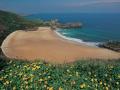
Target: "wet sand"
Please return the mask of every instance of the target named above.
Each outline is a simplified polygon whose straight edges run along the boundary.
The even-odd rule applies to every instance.
[[[108,59],[116,59],[120,58],[120,53],[119,53],[106,49],[99,48],[95,47],[91,47],[86,45],[80,44],[67,40],[64,39],[60,37],[53,31],[48,27],[39,27],[38,30],[34,31],[25,31],[19,30],[12,33],[4,40],[2,45],[1,47],[3,52],[6,56],[10,58],[25,59],[32,61],[36,60],[37,59],[41,59],[47,61],[45,62],[58,63],[63,63],[74,62],[74,61],[82,59],[82,58],[87,59],[87,58],[96,59],[96,58],[101,59],[107,60]]]

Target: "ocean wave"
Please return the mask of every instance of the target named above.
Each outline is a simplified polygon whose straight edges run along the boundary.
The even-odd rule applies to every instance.
[[[100,42],[86,42],[80,39],[69,37],[63,35],[59,33],[59,30],[56,30],[55,33],[60,36],[60,37],[65,39],[68,40],[72,41],[83,44],[90,46],[98,47],[98,44],[100,44]]]
[[[61,33],[65,35],[69,33]]]

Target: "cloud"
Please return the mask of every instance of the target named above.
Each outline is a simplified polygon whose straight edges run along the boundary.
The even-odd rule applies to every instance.
[[[98,1],[89,1],[83,2],[77,3],[79,2],[75,3],[77,2],[70,4],[65,5],[68,7],[81,7],[93,5],[99,4],[112,3],[120,3],[120,0],[100,0]]]

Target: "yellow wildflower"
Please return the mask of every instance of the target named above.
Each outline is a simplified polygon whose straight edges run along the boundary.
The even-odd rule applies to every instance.
[[[93,79],[95,80],[96,83],[97,81],[97,79]]]
[[[63,90],[63,88],[59,87],[59,90]]]
[[[120,78],[120,74],[119,73],[118,78]]]
[[[119,82],[116,82],[117,85],[119,85]]]
[[[3,80],[3,77],[1,77],[0,80]]]
[[[69,68],[67,71],[68,72],[70,72]]]
[[[26,81],[23,83],[28,84],[28,82]]]
[[[112,81],[112,78],[108,79],[111,81]]]
[[[81,89],[86,87],[86,84],[84,83],[80,85],[80,87]]]
[[[6,84],[9,84],[9,81],[6,81]]]
[[[27,68],[27,65],[25,65],[24,68]]]
[[[45,80],[45,84],[48,84],[47,80],[46,82]]]
[[[12,76],[12,73],[8,74],[11,76]]]
[[[104,83],[105,86],[108,84]]]
[[[87,87],[90,87],[90,85],[87,85]]]
[[[22,74],[21,72],[17,75],[22,76],[23,72]]]
[[[40,68],[40,66],[34,65],[33,66],[32,70],[34,71]]]
[[[42,79],[38,80],[42,82],[44,80]]]
[[[110,87],[110,85],[107,86]]]
[[[49,75],[48,78],[51,78]]]
[[[46,74],[46,72],[42,73],[45,74]]]
[[[73,75],[70,74],[69,76],[71,77]]]
[[[49,64],[49,68],[50,67],[53,65]]]
[[[26,89],[28,89],[29,88],[27,84]]]
[[[16,67],[19,68],[19,66]]]
[[[12,59],[9,63],[10,65],[12,63]]]
[[[13,87],[13,90],[16,90],[16,87]]]
[[[71,82],[72,85],[77,83],[74,81]]]
[[[29,78],[23,77],[23,80],[27,80]]]
[[[44,85],[45,89],[47,86],[48,85]]]
[[[24,77],[28,76],[26,75],[25,73]]]
[[[10,84],[9,83],[9,81],[7,81],[3,84],[6,85]]]
[[[96,87],[99,85],[95,84]]]
[[[76,72],[76,76],[79,76],[79,74],[80,73]]]
[[[32,74],[29,75],[31,76],[29,77],[34,78],[34,75]]]
[[[92,82],[95,80],[91,79]]]
[[[107,87],[105,87],[105,90],[109,90],[109,88]]]
[[[47,90],[54,90],[53,87],[49,87],[49,89]]]
[[[35,69],[37,68],[32,68],[33,71],[37,70]]]
[[[102,85],[102,81],[100,81],[100,85]]]

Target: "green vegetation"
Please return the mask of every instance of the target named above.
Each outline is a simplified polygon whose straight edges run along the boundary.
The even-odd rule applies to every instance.
[[[86,90],[119,90],[120,88],[120,60],[106,61],[97,60],[95,61],[91,60],[87,61],[88,60],[79,61],[75,63],[71,64],[58,65],[54,65],[40,61],[32,62],[23,61],[11,60],[7,60],[6,64],[3,64],[6,66],[1,70],[0,75],[0,89],[3,90],[81,90],[79,89]]]
[[[2,55],[1,50],[0,52],[0,90],[81,90],[79,89],[86,90],[119,90],[120,88],[120,60],[105,61],[101,60],[81,60],[77,62],[70,64],[59,65],[55,65],[48,63],[43,62],[41,61],[29,62],[20,60],[16,60],[8,59]],[[0,45],[4,39],[5,39],[7,35],[16,30],[23,29],[33,28],[33,27],[49,25],[49,22],[37,21],[30,21],[25,19],[18,15],[12,13],[1,11],[0,12]]]
[[[9,36],[7,35],[14,31],[19,30],[25,30],[30,28],[34,28],[35,27],[48,25],[48,24],[42,21],[35,21],[27,20],[21,16],[18,15],[13,13],[2,11],[0,11],[0,46],[2,42],[6,37],[7,36]]]
[[[107,42],[106,42],[102,44],[99,45],[99,47],[110,49],[115,51],[120,52],[120,41],[109,41]]]

